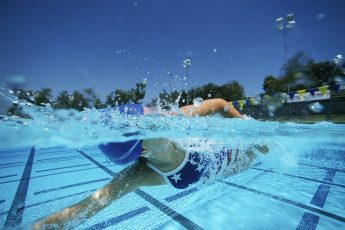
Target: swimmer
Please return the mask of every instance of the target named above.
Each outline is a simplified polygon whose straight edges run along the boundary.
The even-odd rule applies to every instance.
[[[202,147],[208,140],[201,140],[190,143],[188,138],[181,142],[175,142],[171,140],[163,138],[156,139],[138,140],[134,140],[122,143],[112,142],[98,145],[102,152],[112,161],[118,164],[131,164],[115,175],[110,182],[81,201],[73,205],[39,220],[32,225],[32,229],[60,229],[73,228],[81,224],[116,200],[137,189],[147,186],[155,186],[168,184],[178,189],[185,189],[194,184],[206,182],[211,179],[214,174],[226,177],[239,173],[247,169],[256,157],[255,151],[266,155],[270,150],[264,145],[251,145],[249,148],[242,150],[231,147],[222,146],[218,143],[210,143],[215,147],[211,154],[206,154]],[[198,116],[205,116],[218,113],[227,118],[244,118],[241,114],[224,100],[220,99],[211,99],[203,101],[199,107],[192,105],[185,106],[181,108],[182,114],[187,117]],[[150,109],[139,105],[125,105],[118,108],[120,113],[129,114],[149,114],[153,112]]]

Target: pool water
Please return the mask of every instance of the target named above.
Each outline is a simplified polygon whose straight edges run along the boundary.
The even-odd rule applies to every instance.
[[[271,149],[269,155],[258,157],[256,161],[247,171],[228,178],[219,178],[206,186],[193,187],[183,190],[175,189],[171,186],[145,187],[135,191],[116,201],[77,228],[80,229],[265,229],[345,229],[345,142],[343,138],[345,126],[328,123],[319,123],[312,125],[215,118],[211,117],[195,118],[155,116],[147,117],[123,117],[117,114],[112,115],[112,124],[105,126],[98,122],[100,112],[93,110],[82,112],[61,111],[57,113],[45,110],[31,112],[32,119],[9,118],[1,120],[0,181],[0,226],[9,227],[20,225],[26,227],[35,220],[79,201],[111,180],[112,176],[124,168],[109,162],[97,147],[97,143],[113,140],[125,140],[129,138],[138,138],[171,137],[175,139],[192,137],[213,139],[220,142],[239,146],[257,142],[267,144]],[[136,136],[127,137],[124,132],[138,132]]]

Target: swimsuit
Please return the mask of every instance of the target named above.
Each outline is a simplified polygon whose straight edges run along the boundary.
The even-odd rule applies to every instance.
[[[147,166],[163,177],[166,182],[174,187],[178,189],[184,189],[204,179],[208,179],[214,175],[218,175],[226,169],[231,164],[237,161],[239,150],[234,151],[231,149],[222,148],[216,152],[210,153],[199,151],[190,151],[186,150],[184,159],[177,168],[169,172],[163,172],[161,171],[150,163],[146,162]]]

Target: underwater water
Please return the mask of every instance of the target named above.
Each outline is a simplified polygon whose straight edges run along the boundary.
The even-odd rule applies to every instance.
[[[26,227],[35,220],[75,203],[105,184],[124,167],[109,162],[96,146],[109,141],[124,141],[133,139],[164,138],[192,142],[196,139],[207,139],[219,144],[243,148],[252,144],[266,144],[270,149],[269,154],[259,156],[249,169],[239,174],[226,178],[219,177],[205,186],[179,190],[169,186],[149,187],[137,190],[116,201],[80,226],[77,229],[134,229],[178,229],[289,229],[345,229],[345,142],[344,137],[345,125],[334,124],[326,122],[311,124],[264,122],[255,120],[227,119],[219,117],[192,117],[156,115],[142,116],[123,116],[116,110],[108,110],[107,115],[107,123],[104,122],[104,111],[93,109],[87,109],[81,112],[73,110],[54,110],[48,106],[39,107],[18,101],[31,119],[3,116],[0,121],[1,164],[0,173],[0,225],[5,226],[12,222]],[[125,134],[134,133],[130,136]]]

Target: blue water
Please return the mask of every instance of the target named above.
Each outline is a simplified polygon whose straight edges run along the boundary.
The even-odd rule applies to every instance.
[[[113,174],[119,172],[123,167],[109,163],[95,146],[101,142],[114,141],[122,141],[134,138],[147,138],[164,137],[176,140],[190,138],[206,138],[224,144],[243,147],[253,143],[266,143],[271,150],[267,156],[260,156],[252,167],[243,173],[227,178],[218,178],[206,186],[190,188],[186,190],[178,190],[168,186],[149,187],[140,189],[116,201],[80,226],[78,229],[187,229],[194,228],[213,229],[345,229],[345,141],[343,136],[345,126],[324,122],[311,125],[291,123],[265,122],[253,120],[225,119],[218,117],[197,117],[193,118],[162,116],[156,115],[144,117],[124,117],[115,112],[111,114],[111,122],[106,125],[101,122],[102,113],[94,109],[79,112],[70,110],[55,111],[47,107],[25,106],[25,110],[33,119],[10,117],[0,120],[0,138],[1,142],[0,159],[0,227],[11,221],[26,226],[33,221],[79,201],[111,179]],[[139,132],[136,136],[126,137],[126,132]]]

